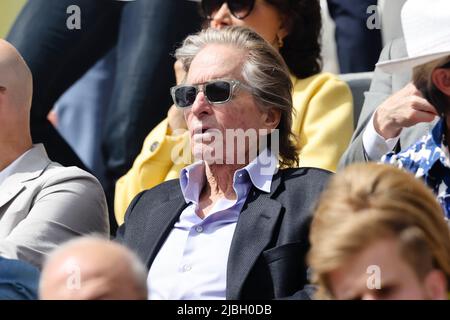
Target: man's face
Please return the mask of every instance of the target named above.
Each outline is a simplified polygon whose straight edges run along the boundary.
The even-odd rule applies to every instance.
[[[369,300],[421,300],[428,299],[445,298],[445,291],[443,297],[435,297],[430,287],[434,285],[431,281],[437,281],[442,278],[427,279],[428,275],[423,280],[419,279],[417,275],[410,265],[401,257],[398,248],[398,240],[391,238],[387,238],[372,243],[368,247],[345,263],[339,268],[329,273],[328,278],[330,290],[335,299],[342,300],[358,299]]]
[[[237,159],[237,153],[248,152],[249,144],[242,148],[242,144],[237,147],[235,139],[226,139],[227,134],[237,129],[249,130],[268,129],[266,122],[267,118],[267,113],[260,110],[256,104],[252,92],[239,86],[233,96],[227,103],[213,105],[207,101],[204,92],[199,92],[192,106],[186,109],[184,114],[191,137],[191,149],[196,159],[203,159],[210,163],[229,163],[228,159],[223,158],[232,149],[233,158]],[[241,71],[246,52],[224,45],[213,44],[207,46],[199,52],[193,60],[186,78],[186,84],[198,84],[217,79],[232,79],[245,83],[242,78]],[[222,151],[216,152],[219,145],[223,146]],[[250,147],[254,147],[257,141],[252,141]]]

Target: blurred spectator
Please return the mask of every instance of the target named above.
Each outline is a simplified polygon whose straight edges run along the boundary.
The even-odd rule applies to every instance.
[[[371,14],[379,14],[367,10],[371,6],[377,6],[377,0],[327,0],[328,8],[329,12],[335,23],[335,35],[340,71],[340,73],[351,73],[373,71],[382,47],[381,28],[375,28],[369,29],[367,22]]]
[[[84,237],[69,241],[53,252],[46,261],[41,276],[39,288],[39,298],[44,300],[147,300],[146,270],[140,260],[130,251],[119,244],[93,237]]]
[[[359,161],[379,161],[383,155],[391,151],[398,152],[408,147],[423,136],[429,133],[438,121],[436,110],[431,101],[428,101],[414,83],[410,83],[413,65],[399,64],[388,70],[382,64],[393,61],[417,57],[417,61],[427,62],[421,59],[434,49],[441,50],[432,44],[432,39],[437,39],[435,35],[442,35],[440,39],[436,40],[440,47],[450,45],[448,20],[450,9],[450,2],[443,0],[428,2],[417,0],[408,0],[402,8],[402,20],[404,39],[398,39],[387,45],[382,53],[374,75],[370,90],[366,95],[366,99],[361,112],[357,127],[353,135],[351,143],[340,161],[340,166]],[[431,59],[436,55],[430,55]]]
[[[0,256],[12,259],[24,260],[38,267],[47,253],[63,242],[77,235],[97,232],[106,236],[109,232],[106,201],[101,185],[93,176],[75,167],[63,167],[49,159],[42,144],[32,145],[29,122],[32,97],[32,76],[25,62],[13,46],[4,40],[0,40],[0,151],[0,223]]]
[[[102,137],[104,125],[113,88],[115,75],[116,53],[113,48],[108,54],[99,61],[89,70],[58,99],[52,111],[55,117],[53,124],[62,136],[74,150],[88,168],[100,181],[104,185],[106,184],[105,175],[105,166],[104,159],[101,149]]]
[[[132,1],[52,0],[33,0],[28,1],[15,23],[8,37],[9,41],[15,45],[28,63],[33,74],[35,87],[31,120],[33,142],[44,142],[51,158],[64,165],[76,165],[80,167],[84,165],[47,119],[48,113],[60,96],[112,48],[116,46],[116,68],[114,86],[110,93],[108,111],[104,118],[105,125],[102,136],[102,147],[106,169],[106,181],[105,187],[107,196],[112,202],[115,180],[124,174],[131,166],[133,160],[137,155],[146,135],[163,117],[167,110],[163,107],[170,103],[170,96],[166,93],[176,80],[170,71],[174,62],[170,55],[176,44],[188,34],[196,30],[200,20],[197,15],[196,4],[189,1],[145,0]],[[68,29],[66,22],[72,16],[66,12],[69,7],[75,5],[80,9],[81,29]],[[93,129],[80,122],[79,131]],[[111,222],[112,232],[116,228],[113,216]]]
[[[442,0],[437,0],[430,5],[417,0],[409,0],[405,5],[402,14],[402,20],[408,54],[407,58],[388,61],[379,65],[390,72],[413,68],[413,84],[426,100],[429,108],[423,108],[419,105],[413,105],[418,112],[413,118],[407,113],[397,113],[397,117],[404,119],[404,123],[410,124],[419,121],[432,121],[438,114],[439,120],[428,134],[421,138],[412,145],[398,153],[392,152],[383,157],[382,161],[399,167],[414,173],[417,178],[423,179],[436,195],[443,208],[447,218],[450,218],[450,159],[448,147],[450,141],[448,138],[450,133],[447,128],[450,121],[450,30],[448,23],[450,16],[450,2]],[[397,126],[392,126],[389,131],[398,132]]]
[[[319,285],[318,298],[352,299],[447,299],[450,286],[450,230],[443,217],[442,211],[432,193],[421,181],[417,180],[410,174],[390,166],[374,163],[353,165],[335,175],[321,197],[314,215],[310,235],[311,247],[308,258],[315,282]]]
[[[36,300],[38,297],[38,283],[40,274],[38,269],[31,265],[23,261],[7,259],[0,257],[0,300]]]
[[[353,130],[353,109],[351,92],[346,83],[340,80],[333,74],[321,72],[320,46],[321,16],[319,0],[276,1],[272,0],[256,1],[233,1],[234,6],[225,1],[205,0],[201,2],[203,14],[208,20],[210,27],[220,29],[230,26],[246,26],[254,30],[279,51],[289,69],[294,87],[293,92],[293,104],[294,108],[292,130],[298,139],[299,167],[313,167],[334,171],[341,156],[347,145]],[[178,157],[178,151],[189,149],[189,135],[185,130],[186,124],[181,111],[172,106],[166,119],[153,129],[147,137],[141,151],[129,172],[118,180],[116,187],[115,212],[118,223],[122,223],[125,210],[136,195],[143,190],[150,188],[164,181],[178,178],[181,169],[190,163]],[[284,16],[275,23],[266,22],[275,15]],[[184,76],[178,76],[181,80]]]

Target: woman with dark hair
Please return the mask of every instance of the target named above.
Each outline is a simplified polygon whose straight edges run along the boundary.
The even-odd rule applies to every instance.
[[[341,156],[349,143],[353,129],[353,109],[351,92],[346,84],[334,75],[327,73],[321,73],[320,41],[321,23],[320,5],[318,0],[201,0],[201,7],[207,26],[218,29],[231,26],[245,26],[254,30],[279,51],[290,71],[293,85],[293,105],[295,110],[293,114],[292,130],[297,136],[296,146],[298,150],[300,167],[314,167],[334,171]],[[142,151],[138,156],[129,172],[117,181],[115,199],[115,212],[119,225],[123,222],[124,213],[134,196],[143,190],[150,188],[164,181],[177,178],[181,169],[191,163],[179,155],[182,150],[189,150],[188,134],[184,132],[186,124],[180,111],[173,105],[168,113],[168,118],[155,127],[145,140]],[[178,83],[184,79],[184,73],[177,63],[175,67]]]

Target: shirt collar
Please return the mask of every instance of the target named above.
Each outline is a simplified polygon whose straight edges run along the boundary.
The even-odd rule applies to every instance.
[[[15,169],[20,162],[33,148],[31,148],[25,152],[17,158],[14,161],[1,171],[0,172],[0,185],[10,176],[13,174]]]
[[[246,172],[250,178],[251,184],[258,189],[269,194],[273,176],[277,170],[278,158],[269,151],[270,150],[265,149],[251,162],[247,166],[235,171],[233,179],[233,185],[236,185],[237,177]],[[203,161],[199,161],[182,169],[180,175],[180,186],[184,197],[187,203],[191,202],[198,203],[199,197],[205,181],[205,165]]]

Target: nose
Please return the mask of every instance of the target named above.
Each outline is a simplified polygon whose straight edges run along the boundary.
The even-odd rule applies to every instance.
[[[193,115],[194,115],[198,118],[200,118],[205,115],[210,114],[212,111],[212,106],[208,101],[203,91],[199,91],[193,104],[191,108],[190,108]]]
[[[231,18],[231,13],[226,2],[224,2],[217,12],[213,14],[212,18],[210,22],[210,27],[217,29],[220,29],[227,26],[231,26],[232,23]]]

